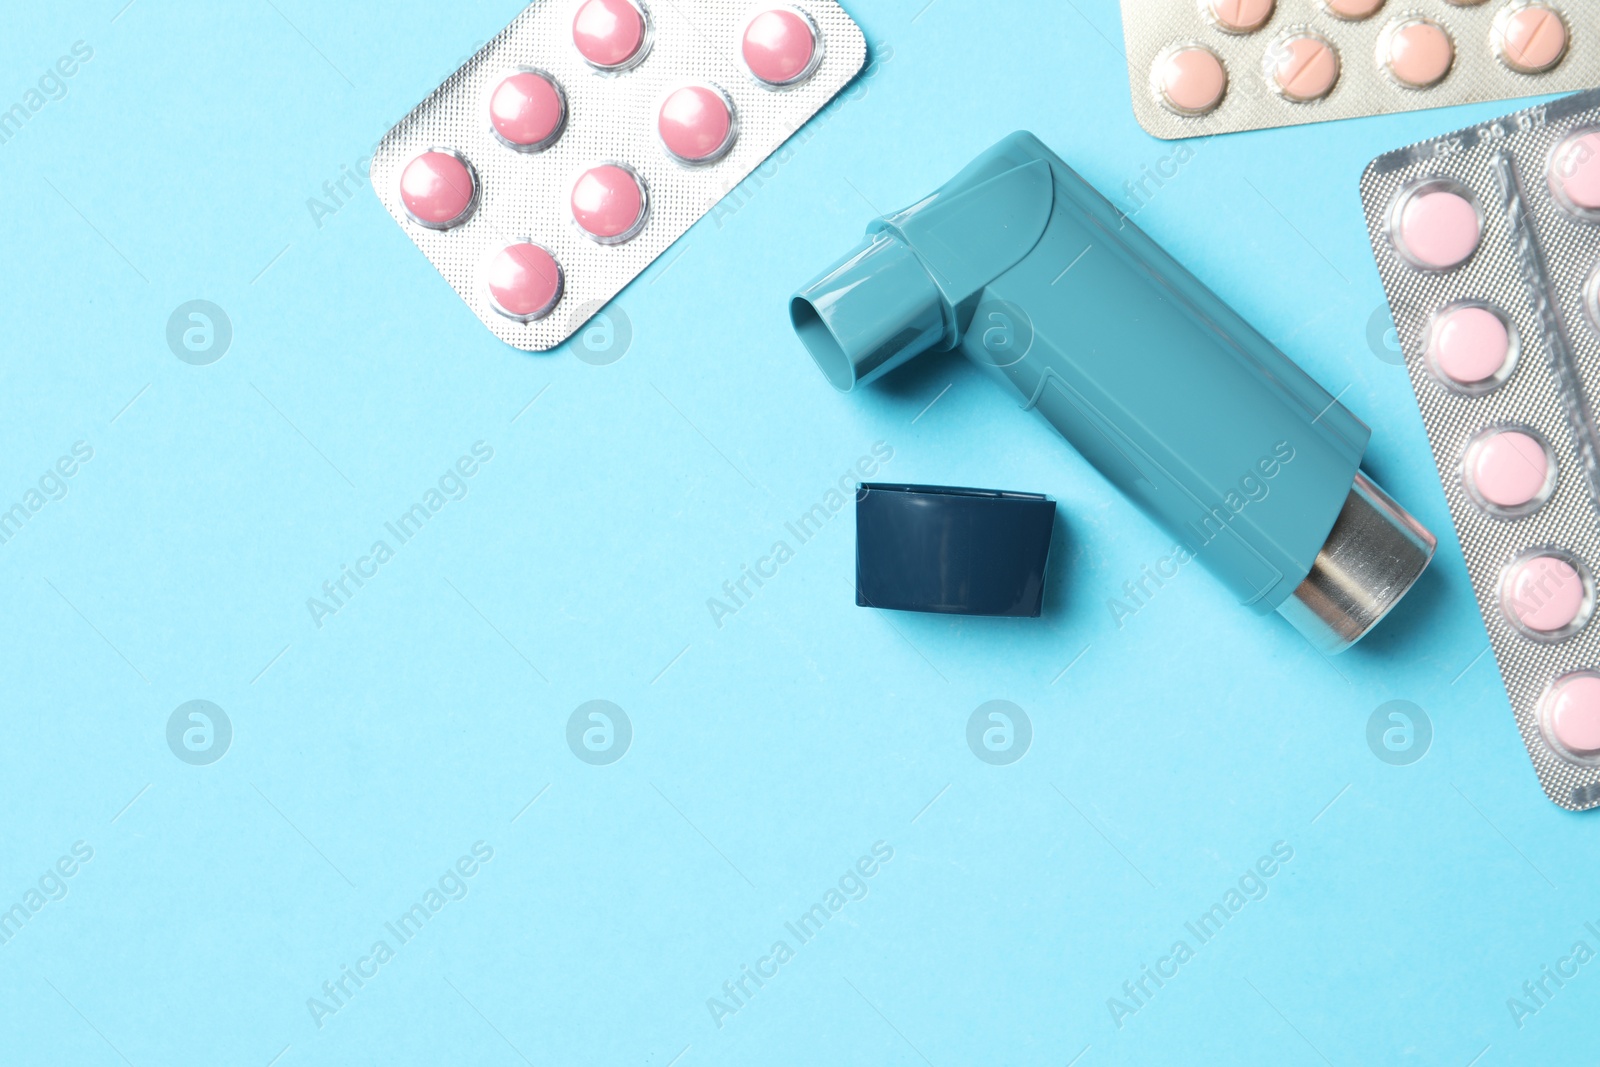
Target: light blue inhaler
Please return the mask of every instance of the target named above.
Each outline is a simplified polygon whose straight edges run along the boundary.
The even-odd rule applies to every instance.
[[[987,151],[941,189],[909,208],[871,223],[864,243],[793,297],[790,314],[797,333],[832,385],[845,392],[927,351],[958,349],[1015,392],[1024,409],[1034,409],[1177,542],[1165,579],[1191,557],[1200,559],[1244,605],[1261,614],[1277,610],[1323,653],[1340,652],[1369,631],[1401,598],[1428,564],[1436,539],[1359,470],[1370,430],[1030,133],[1015,133]]]

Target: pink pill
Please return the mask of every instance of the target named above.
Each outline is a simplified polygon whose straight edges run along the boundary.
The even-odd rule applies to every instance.
[[[1508,509],[1520,509],[1539,499],[1546,490],[1550,472],[1549,457],[1542,444],[1527,434],[1512,430],[1496,432],[1475,442],[1469,450],[1465,470],[1466,476],[1479,496],[1489,504]]]
[[[1537,556],[1514,565],[1503,585],[1503,607],[1510,616],[1524,628],[1544,634],[1556,633],[1572,626],[1582,613],[1587,593],[1584,580],[1577,570],[1565,560],[1554,556]]]
[[[1428,354],[1433,366],[1453,382],[1463,385],[1471,385],[1490,379],[1501,372],[1510,356],[1510,337],[1504,321],[1496,314],[1482,307],[1465,306],[1446,310],[1435,319],[1429,335]]]
[[[1248,33],[1260,28],[1270,17],[1274,9],[1274,0],[1208,0],[1208,6],[1214,20],[1221,29],[1236,33]]]
[[[1281,40],[1268,49],[1265,62],[1268,74],[1279,93],[1293,102],[1308,102],[1320,99],[1332,91],[1340,72],[1339,58],[1332,45],[1321,37],[1306,32]]]
[[[641,180],[631,169],[619,164],[605,164],[586,171],[574,184],[571,196],[571,208],[578,225],[586,235],[603,244],[620,244],[636,235],[643,227],[646,210],[646,194]]]
[[[540,72],[522,70],[507,77],[495,88],[490,99],[490,116],[494,132],[504,143],[519,150],[532,151],[546,147],[556,139],[564,124],[566,112],[565,94],[550,77]]]
[[[812,75],[820,59],[816,26],[808,17],[793,9],[776,8],[759,13],[746,26],[742,41],[742,56],[747,69],[761,82],[774,86],[783,86],[795,83]]]
[[[574,42],[581,56],[592,66],[608,71],[623,69],[642,59],[647,36],[648,24],[644,10],[630,0],[585,0],[575,15],[572,28]]]
[[[1383,60],[1388,70],[1400,84],[1409,88],[1425,88],[1438,83],[1449,71],[1454,60],[1453,42],[1444,29],[1436,23],[1422,19],[1409,19],[1392,26],[1383,40]]]
[[[496,310],[507,317],[526,322],[543,317],[558,303],[563,289],[564,279],[562,270],[552,255],[542,247],[528,242],[521,242],[506,246],[492,258],[486,269],[487,286]]]
[[[1567,676],[1555,682],[1544,698],[1544,708],[1550,731],[1561,745],[1574,754],[1591,755],[1600,752],[1600,678],[1591,673],[1580,673]]]
[[[1380,9],[1384,0],[1323,0],[1323,7],[1331,14],[1340,19],[1348,21],[1359,21],[1370,17]]]
[[[1501,13],[1496,19],[1495,38],[1499,57],[1506,66],[1519,73],[1540,73],[1556,65],[1565,54],[1568,42],[1567,27],[1560,15],[1542,4],[1530,3]]]
[[[662,143],[669,153],[681,162],[693,164],[711,162],[726,154],[732,144],[734,131],[732,107],[727,97],[714,87],[698,85],[676,89],[663,102],[658,115],[658,130]]]
[[[1169,50],[1158,57],[1152,78],[1163,100],[1170,108],[1184,114],[1201,114],[1214,110],[1220,103],[1227,88],[1227,74],[1219,58],[1204,46],[1192,45]]]
[[[1426,188],[1408,196],[1400,212],[1394,237],[1401,253],[1415,265],[1427,269],[1443,270],[1456,266],[1471,256],[1480,239],[1480,221],[1475,207],[1464,195],[1443,188]]]
[[[1600,212],[1600,131],[1588,131],[1570,137],[1559,146],[1553,155],[1549,178],[1550,187],[1557,200],[1579,211],[1586,212]]]
[[[477,195],[476,174],[463,157],[449,150],[435,149],[423,153],[411,160],[403,170],[400,182],[401,197],[407,211],[413,220],[426,227],[437,229],[448,229],[463,222],[475,206]]]

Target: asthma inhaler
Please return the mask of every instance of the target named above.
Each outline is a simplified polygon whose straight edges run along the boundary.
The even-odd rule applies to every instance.
[[[1436,539],[1359,469],[1371,431],[1031,134],[1017,132],[986,152],[932,196],[871,224],[864,242],[792,298],[790,319],[804,344],[830,382],[842,392],[874,379],[924,352],[958,349],[1045,418],[1110,481],[1256,613],[1277,611],[1323,653],[1341,652],[1371,629],[1408,590],[1432,557]]]

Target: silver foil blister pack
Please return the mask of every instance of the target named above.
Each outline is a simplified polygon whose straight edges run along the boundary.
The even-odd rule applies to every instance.
[[[1600,0],[1202,0],[1122,0],[1124,35],[1135,116],[1148,133],[1173,139],[1590,88],[1600,85]]]
[[[388,211],[484,324],[505,342],[526,351],[545,351],[565,341],[851,81],[866,63],[867,45],[859,28],[834,0],[762,3],[749,0],[537,0],[384,136],[371,167],[372,184]],[[728,112],[723,142],[677,156],[668,147],[719,129],[718,99]],[[560,121],[539,125],[557,109]],[[807,31],[815,48],[803,50]]]
[[[1600,93],[1588,91],[1385,154],[1368,165],[1360,185],[1374,255],[1485,625],[1520,731],[1545,791],[1555,803],[1575,811],[1600,806],[1600,624],[1595,620],[1596,575],[1600,573],[1600,439],[1594,403],[1600,396]]]

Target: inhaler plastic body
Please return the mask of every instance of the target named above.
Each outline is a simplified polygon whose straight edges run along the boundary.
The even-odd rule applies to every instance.
[[[1323,652],[1339,652],[1368,631],[1408,589],[1431,557],[1435,539],[1359,471],[1370,430],[1032,135],[1018,132],[986,152],[931,197],[872,224],[862,245],[793,297],[791,315],[797,332],[831,383],[846,392],[927,351],[959,349],[1047,421],[1145,513],[1216,575],[1241,603],[1260,613],[1279,611]]]

